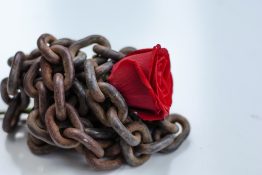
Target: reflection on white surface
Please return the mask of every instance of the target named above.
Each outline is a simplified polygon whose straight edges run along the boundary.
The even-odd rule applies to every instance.
[[[257,0],[246,1],[242,0],[202,0],[196,1],[190,0],[186,1],[170,0],[165,1],[149,0],[142,1],[134,0],[129,2],[123,1],[60,1],[38,1],[6,1],[0,3],[0,19],[1,23],[0,34],[1,41],[0,54],[0,78],[7,76],[9,69],[6,63],[7,58],[20,49],[27,52],[36,47],[36,40],[41,33],[50,32],[59,38],[67,36],[77,39],[95,33],[105,35],[112,43],[113,48],[117,50],[126,45],[130,45],[140,48],[151,47],[158,43],[169,50],[171,58],[174,81],[174,102],[171,112],[178,112],[187,116],[191,123],[192,131],[187,141],[176,152],[166,155],[155,155],[143,166],[136,168],[124,166],[118,170],[108,172],[108,174],[167,174],[171,175],[212,174],[244,174],[261,175],[262,149],[262,91],[261,70],[262,60],[262,22],[261,1]],[[83,158],[70,153],[58,153],[45,156],[36,156],[31,154],[27,148],[25,138],[14,139],[0,131],[0,164],[1,174],[52,174],[104,174],[104,172],[95,172],[86,167]],[[0,109],[7,107],[0,100]]]

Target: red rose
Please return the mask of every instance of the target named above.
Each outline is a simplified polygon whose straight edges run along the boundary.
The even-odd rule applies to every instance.
[[[108,81],[118,89],[125,99],[129,107],[136,111],[141,119],[146,120],[162,120],[169,114],[169,110],[172,103],[173,82],[172,77],[170,70],[170,61],[168,51],[164,48],[162,48],[159,44],[151,49],[144,49],[135,51],[128,55],[119,62],[115,64],[109,77]]]

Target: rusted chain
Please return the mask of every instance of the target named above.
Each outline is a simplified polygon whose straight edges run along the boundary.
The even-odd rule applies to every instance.
[[[40,121],[42,125],[45,125],[45,114],[47,109],[49,105],[48,92],[47,88],[45,87],[42,81],[37,81],[36,86],[37,92],[38,90],[38,94],[37,101],[38,99],[38,104],[37,108],[39,109],[40,117]]]
[[[42,34],[39,38],[37,42],[38,47],[44,58],[50,62],[50,63],[54,63],[55,64],[59,63],[60,59],[59,55],[52,50],[49,45],[56,40],[57,40],[53,35],[47,34]]]
[[[98,142],[97,142],[91,137],[84,132],[79,129],[71,128],[66,128],[63,133],[66,137],[76,140],[80,143],[82,143],[87,149],[91,151],[99,158],[103,157],[104,155],[104,151],[103,149]]]
[[[27,107],[29,103],[29,99],[26,95],[22,89],[21,92],[17,94],[14,98],[12,98],[11,102],[8,104],[9,106],[4,116],[3,123],[2,122],[2,127],[5,132],[9,133],[15,130],[16,127],[19,121],[19,118],[21,114]]]
[[[33,136],[29,134],[28,137],[27,144],[31,152],[38,155],[48,154],[52,152],[53,152],[58,149],[57,147],[53,146],[39,140]]]
[[[105,98],[104,94],[102,92],[98,86],[97,79],[96,81],[95,71],[94,66],[95,68],[95,62],[90,59],[89,59],[85,61],[85,67],[84,71],[85,70],[86,83],[87,87],[89,90],[90,94],[95,101],[98,102],[104,102]]]
[[[131,145],[130,145],[126,142],[122,140],[121,139],[120,145],[121,143],[122,152],[125,159],[128,164],[132,166],[138,166],[144,163],[150,158],[150,154],[143,154],[139,156],[136,156],[133,149]],[[141,143],[145,144],[153,142],[152,141],[152,137],[148,128],[143,124],[137,122],[133,122],[127,126],[128,130],[133,133],[135,132],[141,134]]]
[[[181,124],[181,130],[177,136],[175,137],[173,142],[168,146],[160,151],[162,153],[167,153],[175,151],[183,142],[188,136],[190,132],[190,125],[187,119],[181,115],[177,114],[172,114],[166,118],[169,119],[167,120],[178,123],[180,126]],[[159,129],[155,132],[154,136],[155,140],[159,140],[163,134],[166,135],[165,131]],[[173,134],[172,132],[171,135]]]
[[[2,100],[7,104],[11,104],[9,103],[13,100],[12,99],[9,95],[7,91],[7,86],[8,78],[4,78],[1,82],[1,94]]]
[[[136,48],[132,47],[125,47],[123,48],[118,52],[124,53],[122,54],[126,55],[136,50]]]
[[[104,95],[110,99],[111,103],[115,105],[117,107],[119,120],[122,122],[123,122],[126,120],[127,116],[127,106],[124,99],[118,91],[111,85],[107,83],[101,82],[98,83],[100,89],[104,94]],[[86,92],[87,102],[89,106],[96,116],[100,121],[102,123],[106,126],[112,127],[110,126],[112,126],[108,119],[107,115],[106,117],[106,112],[100,104],[94,101],[90,95],[90,93],[88,89]]]
[[[22,67],[22,63],[25,58],[25,56],[23,52],[17,52],[12,63],[12,64],[8,80],[7,85],[7,90],[8,94],[12,95],[16,95],[17,93],[18,88],[20,84],[21,72]]]
[[[45,115],[45,121],[47,129],[52,139],[59,147],[66,148],[74,148],[81,144],[73,139],[66,138],[63,136],[62,135],[59,130],[59,126],[56,124],[55,117],[55,105],[53,105],[49,107]],[[75,109],[71,105],[67,103],[66,106],[67,116],[69,119],[73,127],[79,129],[80,131],[84,131],[83,125],[82,124]]]
[[[86,128],[84,129],[85,133],[86,133],[92,137],[96,139],[112,139],[116,137],[116,133],[112,130],[108,128]]]
[[[91,35],[89,36],[88,36],[73,43],[69,48],[70,52],[71,50],[72,55],[75,55],[80,49],[96,43],[106,47],[111,48],[110,42],[104,37],[100,35]]]
[[[57,119],[61,120],[65,120],[66,119],[66,115],[65,98],[64,79],[62,74],[60,73],[56,73],[54,76],[53,80],[54,88],[54,98],[56,114]]]
[[[85,104],[87,104],[85,95],[85,91],[84,87],[81,82],[76,79],[75,79],[73,83],[72,88],[73,93],[77,96],[78,100],[78,112],[80,116],[84,116],[87,115],[89,107]]]
[[[136,50],[134,47],[125,47],[118,51],[111,49],[111,44],[106,38],[100,35],[91,35],[79,40],[64,38],[58,39],[54,36],[50,34],[42,34],[37,41],[37,48],[27,54],[19,51],[13,56],[9,58],[7,62],[11,69],[9,76],[5,78],[1,81],[1,96],[3,100],[8,106],[7,110],[4,114],[2,125],[3,130],[8,133],[14,132],[18,124],[21,124],[20,119],[21,114],[26,111],[29,113],[26,120],[26,124],[29,132],[27,142],[30,151],[35,154],[47,154],[59,150],[74,150],[84,155],[89,166],[97,170],[108,170],[115,169],[126,163],[132,166],[139,166],[146,162],[153,153],[168,153],[177,149],[189,135],[190,129],[189,123],[184,116],[173,114],[160,121],[148,122],[141,120],[137,114],[130,110],[125,100],[118,90],[112,85],[107,82],[107,78],[115,64],[126,56]],[[94,55],[87,58],[87,55],[80,49],[93,45]],[[33,100],[33,109],[27,110],[30,100]]]
[[[125,56],[123,53],[115,51],[107,47],[99,45],[95,45],[93,48],[93,51],[98,54],[102,56],[103,57],[109,58],[115,60],[115,61],[119,61],[121,59]]]
[[[38,96],[38,91],[35,86],[35,84],[34,84],[36,79],[39,74],[39,62],[36,62],[32,64],[27,72],[26,72],[23,82],[24,89],[28,96],[33,97],[33,98]]]
[[[40,115],[38,110],[36,109],[29,114],[29,115],[27,119],[27,126],[31,135],[32,135],[37,138],[41,140],[50,145],[55,145],[55,144],[51,138],[49,133],[46,129],[41,127],[40,124]]]
[[[108,111],[107,115],[109,119],[109,121],[112,127],[119,135],[120,136],[125,140],[125,142],[132,146],[136,146],[141,142],[141,138],[134,135],[123,125],[121,121],[120,121],[115,108],[113,107],[111,107]]]
[[[21,101],[21,95],[20,93],[16,95],[9,104],[9,106],[5,114],[2,125],[3,130],[8,133],[13,131],[15,128],[19,120],[20,112],[19,105]]]
[[[55,45],[50,47],[51,51],[53,48],[53,52],[57,54],[61,55],[63,65],[64,69],[64,77],[65,75],[64,81],[65,91],[69,90],[69,89],[72,85],[75,73],[73,64],[72,57],[68,49],[62,46],[58,45]],[[41,65],[42,76],[44,84],[51,90],[53,91],[54,88],[52,76],[53,72],[51,64],[46,61],[45,59],[41,59],[40,65]]]
[[[146,154],[152,154],[160,151],[172,144],[174,142],[175,136],[172,134],[168,135],[167,135],[160,139],[156,141],[151,143],[143,144],[143,143],[139,145],[136,149],[136,151],[137,155]]]
[[[94,169],[99,170],[110,170],[118,168],[124,163],[122,156],[120,155],[112,157],[102,158],[104,159],[98,158],[93,154],[90,151],[86,150],[85,153],[85,155],[88,165]]]

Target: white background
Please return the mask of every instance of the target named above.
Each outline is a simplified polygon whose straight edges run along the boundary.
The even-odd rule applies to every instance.
[[[256,0],[182,0],[159,1],[155,0],[109,1],[96,0],[92,1],[57,1],[53,0],[39,1],[12,1],[0,1],[0,78],[7,77],[9,69],[6,63],[8,57],[14,55],[16,51],[21,50],[27,52],[36,47],[36,41],[40,34],[47,32],[59,37],[70,37],[76,39],[95,33],[104,35],[110,40],[115,51],[127,45],[143,48],[151,47],[158,43],[169,50],[171,58],[174,83],[173,105],[171,111],[183,114],[188,117],[192,127],[192,131],[188,139],[176,152],[166,155],[154,155],[145,165],[135,168],[124,166],[117,170],[108,172],[96,172],[86,167],[83,157],[70,153],[65,154],[59,153],[43,156],[36,156],[30,153],[26,145],[26,135],[22,132],[13,137],[0,130],[0,174],[22,174],[26,175],[57,174],[69,175],[78,174],[113,174],[120,175],[149,174],[190,175],[194,174],[211,175],[217,174],[230,175],[234,174],[243,175],[262,175],[262,169],[262,77],[262,1]],[[7,106],[0,100],[0,108],[4,110]],[[22,127],[21,131],[26,131]]]

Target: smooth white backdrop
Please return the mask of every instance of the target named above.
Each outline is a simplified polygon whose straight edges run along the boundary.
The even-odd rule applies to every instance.
[[[151,47],[158,43],[164,47],[168,48],[171,58],[174,83],[173,105],[171,111],[183,114],[188,117],[192,127],[192,131],[189,137],[176,152],[166,155],[154,155],[145,165],[135,168],[124,166],[117,170],[108,172],[96,172],[86,167],[83,157],[70,153],[58,153],[42,156],[36,156],[30,153],[26,145],[26,128],[21,128],[19,133],[12,137],[0,130],[0,174],[24,175],[45,174],[61,174],[65,175],[78,174],[123,174],[127,175],[142,174],[156,175],[160,174],[177,175],[185,175],[200,174],[204,175],[217,174],[230,175],[234,174],[243,175],[249,174],[256,175],[262,175],[262,136],[262,34],[262,1],[256,0],[187,0],[183,1],[173,0],[143,0],[122,1],[118,0],[104,1],[100,0],[92,1],[33,0],[15,1],[0,1],[0,79],[8,76],[9,68],[6,63],[8,57],[14,55],[16,51],[21,50],[27,52],[36,47],[36,41],[40,34],[48,32],[58,37],[68,37],[76,39],[95,33],[105,35],[111,42],[113,48],[117,50],[124,46],[130,45],[139,48]],[[0,100],[0,110],[6,109],[6,105]],[[92,49],[87,49],[88,54]]]

